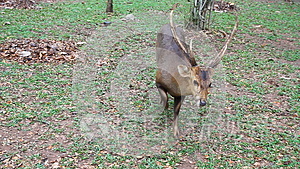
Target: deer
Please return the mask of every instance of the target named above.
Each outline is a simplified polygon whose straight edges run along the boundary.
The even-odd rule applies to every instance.
[[[162,26],[157,34],[156,49],[156,61],[158,67],[156,73],[156,84],[161,100],[160,102],[166,111],[168,108],[168,94],[174,98],[174,103],[173,130],[174,138],[178,138],[180,134],[178,126],[178,117],[181,106],[186,96],[191,95],[195,98],[197,106],[205,106],[212,86],[212,81],[213,69],[217,67],[225,53],[229,44],[237,30],[238,22],[238,16],[236,15],[236,21],[233,29],[230,35],[225,42],[225,43],[220,52],[206,65],[197,65],[192,48],[192,39],[188,46],[185,42],[185,37],[183,29],[174,25],[173,18],[173,12],[177,5],[174,5],[170,13],[170,23]]]

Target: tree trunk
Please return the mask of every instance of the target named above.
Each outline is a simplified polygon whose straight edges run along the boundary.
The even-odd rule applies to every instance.
[[[191,15],[187,25],[188,28],[193,28],[199,30],[208,30],[210,25],[211,17],[211,12],[213,8],[213,4],[214,0],[193,0],[191,3]]]
[[[113,12],[113,0],[107,0],[107,5],[106,12]]]

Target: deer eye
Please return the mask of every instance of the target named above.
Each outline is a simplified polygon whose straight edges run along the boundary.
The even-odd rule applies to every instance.
[[[199,83],[195,80],[194,79],[193,83],[195,86],[199,86]]]
[[[208,87],[211,88],[212,88],[212,83],[210,83]]]

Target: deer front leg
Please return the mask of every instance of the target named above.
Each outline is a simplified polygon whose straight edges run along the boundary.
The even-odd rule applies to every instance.
[[[161,99],[160,103],[163,105],[164,109],[168,109],[168,99],[167,90],[162,87],[159,83],[156,83],[156,85],[158,89]]]
[[[180,131],[179,133],[178,122],[178,118],[181,105],[185,97],[183,96],[177,96],[179,97],[174,97],[174,122],[173,127],[174,137],[177,138],[179,137]]]

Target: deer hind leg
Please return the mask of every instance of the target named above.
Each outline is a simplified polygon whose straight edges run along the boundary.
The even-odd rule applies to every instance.
[[[179,133],[178,123],[178,119],[180,108],[185,97],[183,96],[177,96],[179,97],[174,97],[174,120],[173,124],[174,122],[173,127],[174,137],[177,138],[179,137],[180,131]]]
[[[161,86],[161,85],[157,83],[156,85],[158,89],[161,99],[160,103],[162,104],[165,110],[168,109],[168,99],[167,90]]]

